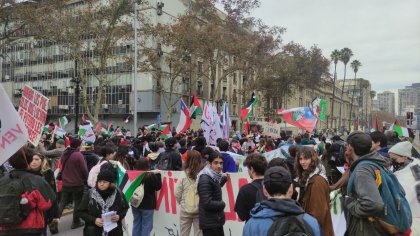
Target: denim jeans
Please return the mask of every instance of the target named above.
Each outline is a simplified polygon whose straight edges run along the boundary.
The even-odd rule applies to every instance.
[[[150,234],[153,228],[153,221],[154,209],[150,210],[140,209],[133,207],[132,206],[133,220],[133,230],[132,235],[139,236],[150,236]]]

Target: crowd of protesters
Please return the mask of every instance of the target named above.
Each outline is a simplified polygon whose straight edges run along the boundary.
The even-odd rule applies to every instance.
[[[409,139],[400,140],[393,131],[388,133],[374,132],[368,134],[356,131],[346,137],[334,136],[330,139],[318,133],[311,135],[307,133],[290,137],[283,132],[280,138],[272,138],[258,132],[248,135],[233,134],[230,140],[219,139],[216,146],[207,145],[202,131],[188,131],[165,139],[159,131],[140,128],[135,135],[122,127],[117,127],[110,137],[103,133],[96,133],[96,142],[86,142],[70,135],[63,138],[52,137],[52,133],[44,133],[37,148],[29,144],[14,154],[2,168],[2,178],[18,177],[30,182],[25,185],[25,193],[32,210],[24,221],[12,227],[0,226],[0,235],[14,234],[19,235],[46,235],[48,227],[52,234],[58,233],[60,228],[60,218],[65,208],[72,204],[73,212],[72,229],[83,227],[84,235],[103,235],[103,213],[115,211],[111,219],[119,225],[106,235],[123,235],[123,222],[129,207],[133,214],[133,235],[150,235],[153,229],[153,217],[156,204],[155,194],[162,186],[160,171],[168,170],[185,171],[185,178],[178,182],[175,195],[180,207],[180,235],[187,236],[193,228],[194,235],[224,235],[225,216],[224,211],[226,205],[222,198],[222,189],[230,174],[238,171],[239,163],[231,153],[246,156],[243,165],[253,181],[242,186],[237,195],[234,209],[244,224],[243,235],[268,235],[274,226],[281,230],[276,219],[288,216],[298,216],[312,235],[334,235],[330,206],[330,191],[341,189],[343,207],[347,220],[347,235],[390,235],[367,216],[378,217],[383,213],[384,203],[375,184],[375,170],[369,167],[354,172],[355,183],[348,193],[346,187],[352,171],[360,160],[371,160],[385,169],[395,172],[419,163],[419,155]],[[136,207],[130,204],[116,185],[118,175],[114,162],[119,162],[125,169],[148,171],[143,180],[144,194],[142,202]],[[268,161],[263,154],[281,148],[283,155]],[[195,189],[196,196],[191,196],[190,189]],[[45,220],[32,222],[36,216]],[[345,171],[341,173],[338,168],[342,165]],[[410,232],[399,232],[405,235]]]

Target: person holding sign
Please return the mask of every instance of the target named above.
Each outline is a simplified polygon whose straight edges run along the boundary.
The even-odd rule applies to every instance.
[[[124,219],[129,207],[125,198],[121,192],[116,189],[115,185],[116,179],[114,173],[106,169],[104,169],[98,174],[96,186],[85,193],[79,207],[79,211],[80,217],[85,221],[84,236],[102,236],[104,231],[106,231],[105,222],[101,215],[114,211],[116,213],[110,216],[111,222],[116,222],[118,226],[106,232],[109,236],[123,236],[122,223],[122,219]]]

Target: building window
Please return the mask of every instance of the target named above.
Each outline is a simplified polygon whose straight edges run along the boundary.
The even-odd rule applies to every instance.
[[[236,85],[237,83],[237,74],[235,71],[233,74],[233,84]]]
[[[197,63],[197,67],[198,73],[203,73],[203,62],[198,61]]]
[[[210,99],[214,99],[214,84],[211,84],[210,89]]]

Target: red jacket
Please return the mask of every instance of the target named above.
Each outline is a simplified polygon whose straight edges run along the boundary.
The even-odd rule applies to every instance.
[[[28,233],[42,233],[45,226],[44,217],[44,211],[45,211],[51,208],[52,204],[56,197],[54,192],[49,185],[44,179],[43,177],[32,172],[23,170],[14,170],[9,174],[18,176],[23,179],[23,183],[25,191],[22,195],[22,197],[26,197],[31,210],[30,210],[28,215],[26,219],[17,226],[9,227],[4,227],[0,226],[0,235],[20,235]]]

